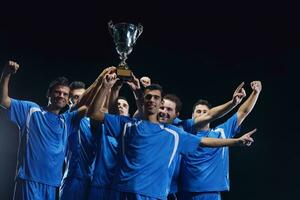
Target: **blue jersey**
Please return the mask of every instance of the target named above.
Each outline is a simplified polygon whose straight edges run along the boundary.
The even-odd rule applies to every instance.
[[[117,163],[118,142],[117,142],[116,138],[106,132],[107,130],[104,125],[105,124],[100,123],[97,133],[94,133],[95,137],[97,137],[97,146],[94,172],[93,174],[92,185],[95,186],[100,187],[111,188],[112,181],[114,174],[115,167]]]
[[[174,158],[169,168],[170,183],[169,188],[170,191],[168,192],[171,194],[178,192],[179,182],[180,167],[181,159],[181,155],[179,154],[177,154]],[[177,118],[175,118],[172,124],[177,127],[183,129],[183,126],[181,125],[183,122],[181,119]]]
[[[66,159],[66,168],[64,178],[74,177],[82,179],[91,179],[93,171],[95,156],[95,139],[92,134],[90,127],[90,119],[86,117],[81,119],[79,129],[74,130],[75,132],[71,134],[68,140],[68,145]]]
[[[216,148],[205,148],[200,148],[195,152],[187,154],[182,156],[181,168],[182,184],[183,191],[196,192],[223,191],[229,191],[229,153],[228,147]],[[200,138],[204,137],[219,138],[230,138],[234,136],[238,132],[240,128],[237,124],[237,115],[235,114],[224,123],[211,130],[207,131],[201,131],[195,134]],[[187,129],[191,130],[192,125],[193,121],[189,119],[190,125]]]
[[[175,156],[179,153],[183,153],[195,151],[199,146],[201,139],[186,133],[182,130],[174,126],[170,125],[155,124],[145,120],[133,119],[128,117],[105,114],[104,126],[108,129],[107,133],[119,139],[120,147],[118,159],[118,164],[116,168],[116,173],[114,177],[114,188],[120,191],[135,193],[155,198],[162,199],[166,198],[168,192],[169,176],[168,168],[169,168]]]
[[[181,159],[181,155],[179,154],[177,154],[174,158],[172,162],[170,167],[169,168],[169,176],[170,178],[169,192],[167,193],[172,194],[176,193],[178,192],[179,182],[180,167]]]
[[[64,159],[67,140],[68,135],[76,128],[76,124],[78,125],[77,111],[72,112],[59,115],[54,114],[44,109],[33,102],[16,100],[12,99],[9,111],[9,118],[18,125],[20,135],[19,136],[20,140],[19,144],[16,177],[53,186],[59,186],[62,175],[62,167]]]

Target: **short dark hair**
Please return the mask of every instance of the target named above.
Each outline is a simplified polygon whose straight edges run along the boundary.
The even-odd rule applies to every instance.
[[[78,89],[85,89],[85,83],[81,81],[73,81],[69,86],[71,90]]]
[[[203,99],[199,99],[193,106],[193,112],[195,110],[196,106],[201,105],[206,105],[210,110],[212,107],[212,106],[208,101]]]
[[[62,86],[69,87],[69,82],[67,78],[65,77],[59,77],[57,78],[50,83],[47,91],[47,96],[49,96],[49,95],[52,91],[52,90],[58,86]]]
[[[158,84],[151,84],[147,86],[144,88],[144,91],[149,90],[159,90],[161,93],[161,98],[163,98],[164,94],[162,86],[161,86]]]
[[[180,112],[182,108],[182,103],[179,97],[174,94],[167,94],[162,98],[168,100],[169,100],[175,103],[176,105],[176,112]]]

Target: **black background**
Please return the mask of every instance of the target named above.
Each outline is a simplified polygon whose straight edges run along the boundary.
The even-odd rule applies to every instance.
[[[268,199],[294,199],[298,193],[299,167],[298,132],[297,128],[298,114],[298,76],[295,69],[299,66],[300,42],[299,14],[296,4],[271,2],[183,1],[179,3],[172,1],[154,2],[156,1],[120,2],[115,1],[107,2],[103,1],[61,2],[47,1],[33,2],[25,1],[19,2],[11,1],[0,5],[0,63],[2,68],[6,60],[11,59],[15,60],[21,65],[18,73],[12,78],[9,92],[11,97],[31,100],[43,105],[47,103],[45,95],[49,82],[56,77],[63,75],[72,80],[81,80],[90,85],[104,67],[117,64],[119,60],[111,37],[107,28],[107,22],[112,19],[114,23],[122,22],[141,23],[144,27],[144,31],[138,40],[127,62],[138,77],[146,75],[151,77],[153,82],[162,84],[166,92],[176,93],[182,100],[184,105],[181,118],[190,117],[193,103],[200,98],[209,99],[214,106],[230,100],[234,89],[240,82],[244,81],[247,94],[251,94],[250,81],[255,80],[262,80],[263,89],[256,106],[243,124],[242,131],[248,131],[257,126],[258,131],[255,137],[256,142],[249,148],[232,148],[230,165],[231,191],[223,194],[224,200]],[[15,126],[6,120],[4,109],[0,111],[0,199],[12,199],[18,140]],[[126,87],[121,93],[130,99],[132,107],[131,112],[135,110],[131,95]],[[213,125],[223,122],[226,117],[216,121]]]

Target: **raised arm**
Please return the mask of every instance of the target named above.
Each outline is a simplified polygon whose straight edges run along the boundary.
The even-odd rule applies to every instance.
[[[16,73],[19,67],[19,64],[13,61],[8,61],[5,65],[3,70],[2,73],[0,81],[0,105],[6,108],[10,108],[11,103],[11,99],[8,94],[8,87],[10,78],[12,74]]]
[[[253,129],[253,130],[249,132],[238,138],[226,139],[213,138],[203,137],[201,141],[200,146],[205,147],[216,147],[233,146],[250,146],[254,141],[252,137],[251,137],[253,133],[254,133],[258,130],[257,129]]]
[[[143,113],[143,93],[141,88],[139,79],[137,79],[134,75],[133,73],[132,75],[133,79],[132,80],[127,82],[127,83],[131,88],[133,92],[135,98],[137,109],[136,113]]]
[[[138,105],[138,104],[140,105],[136,107],[138,108],[135,112],[133,116],[133,117],[140,118],[143,116],[143,94],[141,94],[141,97],[140,95],[139,100],[136,100],[136,104]],[[144,88],[145,88],[150,85],[151,85],[151,79],[149,77],[143,76],[145,77],[140,78],[140,83],[143,87]]]
[[[117,81],[113,87],[112,86],[111,91],[109,97],[108,99],[107,97],[106,103],[109,113],[116,114],[118,113],[118,109],[117,100],[119,96],[120,89],[122,88],[123,84],[122,80],[118,80],[120,81]]]
[[[118,79],[115,73],[115,68],[114,68],[107,72],[107,73],[104,77],[102,83],[99,90],[97,91],[96,95],[93,99],[88,109],[87,116],[91,118],[102,122],[104,119],[104,113],[105,113],[102,109],[103,106],[105,102],[106,96],[109,94],[110,90],[115,83]]]
[[[260,81],[254,81],[250,83],[252,90],[252,92],[245,102],[240,106],[237,112],[238,122],[238,124],[239,126],[248,115],[252,110],[256,103],[262,89],[262,85]]]
[[[195,118],[194,121],[195,124],[194,125],[198,128],[204,127],[207,124],[225,115],[238,105],[246,95],[244,88],[243,90],[244,82],[242,82],[236,89],[233,94],[233,96],[231,100],[223,104],[212,108],[206,113]]]
[[[88,106],[91,102],[93,98],[97,92],[100,88],[100,86],[102,82],[104,76],[109,72],[115,68],[116,67],[109,67],[104,69],[93,83],[93,84],[88,87],[81,97],[77,104],[72,107],[72,110],[77,109],[82,106],[85,105],[87,105]]]

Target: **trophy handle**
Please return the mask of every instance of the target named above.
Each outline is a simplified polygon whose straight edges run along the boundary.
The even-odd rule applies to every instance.
[[[113,35],[113,31],[114,27],[112,20],[111,19],[108,23],[108,29],[111,35]]]
[[[143,31],[143,26],[140,24],[138,24],[138,28],[136,29],[138,29],[138,33],[137,37],[138,39],[140,35],[141,35]]]

